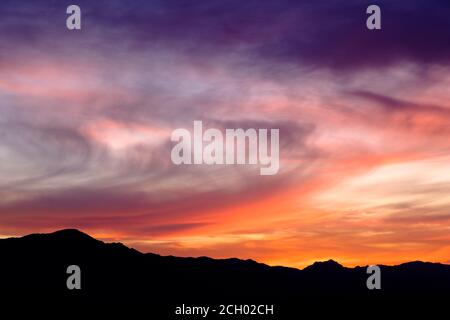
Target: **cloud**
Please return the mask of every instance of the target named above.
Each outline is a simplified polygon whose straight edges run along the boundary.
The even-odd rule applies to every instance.
[[[334,257],[348,263],[392,261],[423,255],[437,261],[448,255],[446,187],[450,178],[441,171],[447,167],[449,110],[448,99],[450,43],[449,2],[417,0],[406,3],[378,2],[382,9],[382,31],[371,32],[365,26],[367,1],[246,1],[157,1],[81,0],[83,30],[74,33],[65,29],[65,4],[50,0],[22,1],[3,0],[0,4],[2,39],[0,46],[0,226],[2,234],[17,234],[75,226],[110,239],[119,239],[166,253],[251,257],[277,264],[303,265],[314,260]],[[281,170],[277,176],[261,177],[252,166],[174,166],[170,160],[170,133],[177,128],[191,128],[194,120],[202,120],[206,126],[218,128],[280,128]]]
[[[183,0],[173,1],[135,1],[132,5],[117,1],[79,1],[84,17],[84,29],[78,34],[64,31],[64,8],[49,0],[17,3],[3,0],[0,9],[6,19],[2,21],[3,29],[7,28],[7,42],[15,42],[31,50],[33,46],[50,45],[59,52],[72,55],[66,46],[83,51],[88,44],[96,45],[96,50],[106,50],[112,56],[125,52],[138,53],[157,46],[176,51],[198,62],[207,57],[212,60],[238,55],[242,65],[247,65],[253,59],[262,59],[260,66],[268,72],[275,72],[279,65],[294,65],[343,71],[362,68],[383,67],[407,61],[423,64],[449,64],[450,47],[445,40],[449,37],[450,24],[448,20],[449,4],[444,1],[414,0],[406,4],[380,0],[377,4],[382,8],[382,31],[371,32],[365,28],[366,10],[371,1],[334,1],[313,5],[306,1],[248,1],[244,4],[236,0],[218,1],[198,1],[194,3]]]

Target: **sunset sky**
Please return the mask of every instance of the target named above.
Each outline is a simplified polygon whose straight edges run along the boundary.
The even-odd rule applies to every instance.
[[[249,258],[272,265],[303,267],[317,260],[334,259],[347,266],[374,264],[394,264],[414,260],[423,260],[450,263],[450,4],[449,0],[373,1],[204,0],[192,1],[170,0],[97,1],[1,0],[0,5],[0,238],[75,227],[103,241],[119,241],[142,251],[169,255]],[[201,120],[207,128],[280,128],[280,172],[275,176],[261,176],[253,166],[223,165],[175,166],[170,160],[172,130],[193,127],[193,120]],[[66,27],[66,7],[77,3],[82,9],[82,31],[69,31]],[[369,31],[366,27],[366,6],[377,3],[382,9],[382,30]]]

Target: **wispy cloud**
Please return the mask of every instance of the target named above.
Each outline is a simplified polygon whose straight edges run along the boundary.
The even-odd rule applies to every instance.
[[[383,31],[374,33],[365,30],[365,9],[369,1],[335,1],[313,4],[308,1],[132,1],[78,1],[83,11],[83,30],[77,33],[65,30],[65,9],[57,1],[3,1],[0,5],[0,171],[0,233],[10,235],[68,227],[81,228],[105,239],[121,240],[140,248],[168,254],[253,258],[270,263],[302,266],[314,260],[334,258],[348,264],[393,263],[414,259],[445,260],[449,253],[448,176],[450,92],[449,4],[445,1],[411,1],[406,4],[379,1],[383,11]],[[261,177],[253,167],[225,166],[175,167],[170,161],[170,133],[178,127],[190,128],[195,119],[215,128],[280,128],[281,170],[277,176]]]

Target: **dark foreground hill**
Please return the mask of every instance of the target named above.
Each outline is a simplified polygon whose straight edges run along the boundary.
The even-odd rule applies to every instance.
[[[182,258],[161,256],[154,254],[144,254],[118,243],[104,243],[76,230],[63,230],[48,234],[34,234],[19,238],[0,239],[0,294],[10,301],[49,301],[85,303],[107,305],[111,308],[122,305],[164,306],[170,313],[178,304],[239,303],[275,304],[296,301],[329,301],[337,299],[348,299],[352,301],[377,301],[389,299],[450,299],[450,265],[420,262],[411,262],[396,266],[381,266],[381,290],[368,290],[366,284],[367,277],[366,267],[346,268],[334,261],[318,262],[302,270],[282,267],[272,267],[249,260],[230,259],[218,260],[207,258]],[[66,270],[69,265],[78,265],[81,270],[81,290],[68,290],[66,284],[68,276]]]

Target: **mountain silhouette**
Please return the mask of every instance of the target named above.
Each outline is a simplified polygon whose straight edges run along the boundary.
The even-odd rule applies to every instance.
[[[331,259],[327,261],[321,261],[315,262],[311,265],[305,268],[304,271],[318,271],[316,270],[333,272],[338,271],[345,267],[342,266],[342,265],[335,261]]]
[[[381,290],[367,290],[366,281],[369,276],[365,267],[347,268],[334,261],[316,262],[302,270],[285,267],[272,267],[252,260],[197,258],[183,258],[139,252],[120,243],[105,243],[75,229],[67,229],[48,234],[33,234],[18,238],[0,239],[0,294],[9,300],[32,301],[41,300],[65,302],[90,303],[113,306],[128,304],[162,306],[161,313],[168,312],[178,303],[220,303],[244,301],[248,303],[284,303],[288,301],[301,301],[318,299],[324,301],[336,298],[345,298],[361,300],[410,299],[448,299],[450,295],[450,265],[416,261],[394,266],[381,266]],[[65,284],[69,275],[66,271],[69,265],[78,265],[81,270],[81,290],[69,290]]]

